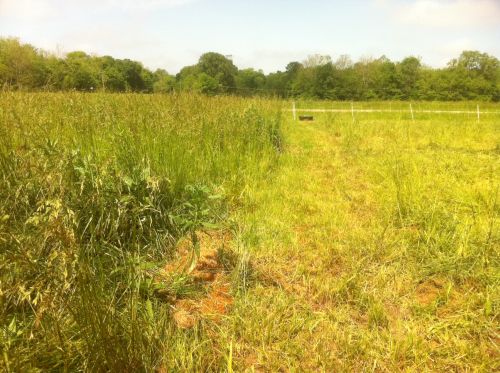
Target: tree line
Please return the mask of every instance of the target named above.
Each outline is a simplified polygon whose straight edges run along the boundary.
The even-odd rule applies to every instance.
[[[419,58],[411,57],[395,62],[384,56],[377,58],[364,58],[355,62],[346,54],[333,61],[328,55],[313,55],[301,62],[290,62],[285,70],[267,74],[251,68],[238,69],[227,56],[212,52],[203,54],[195,65],[184,67],[177,75],[170,75],[165,69],[150,70],[139,62],[128,59],[117,59],[110,56],[93,56],[81,51],[74,51],[59,57],[13,38],[0,38],[0,87],[4,89],[57,91],[61,90],[162,93],[189,90],[209,94],[266,95],[314,99],[345,100],[471,100],[500,101],[500,62],[496,57],[476,51],[465,51],[457,58],[453,59],[443,68],[434,68],[424,65]]]

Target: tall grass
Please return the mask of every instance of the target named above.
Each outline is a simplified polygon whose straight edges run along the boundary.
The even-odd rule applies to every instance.
[[[196,231],[220,223],[248,180],[263,177],[271,171],[281,147],[280,114],[276,102],[222,97],[210,98],[194,95],[155,96],[151,95],[69,94],[38,94],[4,93],[0,95],[0,346],[1,352],[0,371],[60,370],[65,371],[149,371],[162,368],[184,369],[215,364],[206,344],[200,342],[200,332],[181,334],[171,323],[169,305],[154,296],[152,273],[172,251],[175,241],[188,234],[196,239]],[[191,358],[174,352],[184,348],[191,353]]]

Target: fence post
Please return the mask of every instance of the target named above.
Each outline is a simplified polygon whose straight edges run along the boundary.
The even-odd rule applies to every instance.
[[[296,121],[296,110],[295,101],[293,101],[292,106],[293,120]]]
[[[354,106],[352,101],[351,104],[351,110],[353,123],[355,121],[354,110]]]
[[[412,105],[410,102],[410,107],[411,117],[414,122],[414,115],[412,107]]]
[[[477,104],[477,120],[479,123],[480,119],[480,113],[479,104]]]

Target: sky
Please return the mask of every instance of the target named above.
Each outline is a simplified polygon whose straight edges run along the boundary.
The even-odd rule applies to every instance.
[[[177,73],[183,66],[195,64],[202,53],[212,51],[233,56],[234,63],[240,68],[251,67],[269,72],[285,69],[288,62],[301,61],[311,54],[326,54],[334,58],[346,54],[356,60],[360,58],[386,56],[393,60],[400,60],[409,55],[420,57],[425,64],[435,67],[441,67],[464,50],[479,50],[500,58],[500,0],[231,0],[0,0],[0,37],[18,37],[21,41],[58,54],[76,50],[98,55],[110,55],[116,58],[128,58],[142,62],[149,69],[163,68],[172,73]]]

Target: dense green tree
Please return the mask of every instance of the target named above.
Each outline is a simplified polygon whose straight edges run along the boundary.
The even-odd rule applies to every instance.
[[[335,91],[335,97],[340,100],[355,99],[358,91],[358,82],[352,59],[347,55],[342,55],[334,62],[334,66],[336,74]]]
[[[39,87],[43,85],[45,79],[43,61],[41,56],[35,48],[28,44],[21,44],[18,39],[11,38],[0,39],[0,84],[11,86],[18,89],[27,88]]]
[[[0,38],[0,87],[6,89],[107,91],[114,92],[172,92],[178,90],[191,90],[211,95],[217,94],[264,95],[318,99],[359,100],[384,99],[459,100],[466,99],[500,101],[500,62],[496,57],[476,51],[465,51],[457,58],[450,61],[447,67],[440,69],[431,68],[422,64],[419,58],[408,57],[399,62],[394,62],[383,56],[379,58],[363,58],[354,63],[348,55],[342,55],[333,63],[330,56],[317,54],[309,56],[304,62],[290,62],[285,70],[267,74],[250,68],[238,70],[231,60],[220,54],[212,52],[203,54],[196,65],[184,67],[175,77],[160,68],[153,73],[139,62],[126,59],[116,59],[110,56],[93,56],[81,51],[72,52],[60,57],[37,49],[14,38]]]
[[[104,91],[118,92],[126,90],[126,79],[117,62],[115,59],[109,56],[104,56],[99,58],[97,62],[99,67],[98,78],[100,88]]]
[[[251,95],[261,93],[265,86],[266,81],[266,77],[262,71],[257,71],[251,68],[239,70],[235,78],[236,82],[237,93],[243,95]]]
[[[84,52],[80,51],[76,51],[67,54],[65,61],[66,67],[65,75],[62,84],[63,88],[68,89],[72,89],[88,91],[96,89],[98,83],[97,76],[97,67],[91,57]]]
[[[335,70],[333,65],[330,61],[328,63],[316,66],[312,70],[312,78],[311,85],[310,96],[314,98],[325,99],[336,99],[335,88]]]
[[[401,99],[401,93],[398,82],[396,68],[396,64],[389,60],[386,56],[383,56],[378,59],[372,61],[373,76],[371,82],[372,86],[371,88],[375,94],[376,98],[384,100],[393,98],[397,99]]]
[[[294,83],[297,79],[299,75],[304,68],[304,66],[299,62],[295,61],[289,63],[286,67],[286,85],[285,87],[290,96],[295,97],[300,96],[300,90],[298,90]]]
[[[279,71],[274,73],[270,73],[267,77],[266,81],[265,88],[266,95],[271,95],[281,97],[288,97],[287,80],[287,74],[283,72]]]
[[[159,93],[169,93],[174,91],[176,87],[176,81],[174,76],[168,74],[166,70],[161,69],[157,69],[153,75],[153,91]]]
[[[218,93],[222,90],[219,81],[215,78],[209,75],[204,72],[202,72],[197,75],[197,78],[195,84],[196,91],[206,94],[210,95],[214,95]]]
[[[198,75],[201,73],[197,65],[192,66],[187,66],[181,69],[179,73],[176,76],[178,84],[179,90],[191,90],[195,89]]]
[[[66,65],[65,61],[53,55],[47,54],[44,61],[45,76],[45,80],[43,86],[36,88],[42,88],[48,90],[59,90],[63,89],[63,82],[67,72],[66,69]]]
[[[220,54],[211,52],[202,55],[199,60],[198,65],[200,72],[204,73],[218,81],[221,92],[229,92],[234,90],[235,86],[235,77],[238,71],[238,70],[231,60]]]
[[[477,51],[464,51],[457,59],[453,59],[448,65],[451,83],[451,88],[457,91],[461,97],[468,99],[493,99],[497,100],[500,93],[499,85],[500,81],[500,63],[498,59],[485,53],[481,53]]]
[[[126,85],[127,90],[136,91],[142,91],[147,89],[146,84],[144,78],[142,74],[143,70],[142,64],[138,62],[127,59],[119,61],[118,65],[120,70],[125,77]]]
[[[421,77],[421,63],[419,58],[413,57],[407,57],[400,62],[397,66],[397,77],[399,85],[399,89],[401,94],[401,99],[414,99],[418,98],[418,82]]]

